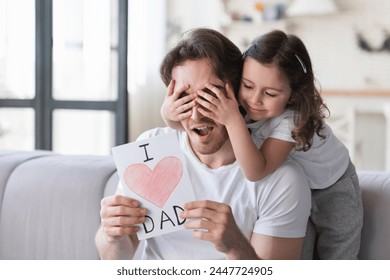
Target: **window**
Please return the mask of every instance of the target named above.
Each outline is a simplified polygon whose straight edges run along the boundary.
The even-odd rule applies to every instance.
[[[38,0],[34,1],[28,0],[0,0],[0,144],[1,148],[20,149],[45,149],[63,153],[110,154],[110,147],[127,142],[128,131],[127,62],[127,0],[58,0],[54,1]]]

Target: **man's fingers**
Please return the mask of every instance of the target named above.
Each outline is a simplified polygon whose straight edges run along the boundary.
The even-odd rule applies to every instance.
[[[197,208],[207,208],[213,210],[217,210],[221,212],[226,213],[231,212],[230,206],[226,205],[226,204],[208,200],[202,200],[200,201],[194,201],[184,204],[184,208],[185,210],[189,210]]]
[[[212,201],[205,200],[203,201],[197,201],[186,203],[184,206],[185,211],[180,214],[181,218],[208,219],[211,221],[217,221],[220,223],[227,223],[228,216],[230,216],[225,214],[231,214],[231,207],[225,204]]]
[[[135,208],[123,206],[115,206],[111,207],[108,207],[103,210],[102,216],[106,217],[115,216],[131,216],[138,217],[145,216],[147,212],[148,211],[144,208]]]
[[[181,218],[198,218],[211,219],[216,218],[217,213],[213,210],[205,208],[194,208],[196,209],[186,210],[181,213]]]
[[[102,220],[102,225],[105,227],[117,227],[115,226],[124,227],[134,226],[135,224],[139,224],[144,223],[146,219],[145,216],[116,216],[118,217],[113,217]]]
[[[188,220],[184,223],[184,227],[187,229],[210,229],[215,223],[207,219],[191,219],[193,220]]]
[[[139,207],[139,203],[138,201],[131,198],[119,195],[116,195],[112,196],[106,197],[101,200],[101,206],[117,206],[121,205],[131,207]]]
[[[103,228],[104,233],[109,236],[113,237],[117,237],[126,235],[130,235],[135,233],[139,231],[139,227],[137,226],[125,227],[121,227],[117,226],[119,227],[113,227]]]

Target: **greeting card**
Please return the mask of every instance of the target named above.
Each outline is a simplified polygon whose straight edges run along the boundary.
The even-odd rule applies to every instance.
[[[142,207],[148,209],[145,223],[140,226],[141,230],[137,233],[139,239],[144,239],[175,231],[182,229],[185,220],[181,219],[179,215],[183,210],[184,203],[195,200],[195,196],[189,178],[185,164],[184,156],[180,148],[176,134],[171,133],[114,147],[112,151],[122,186],[124,190],[124,194],[139,201]]]

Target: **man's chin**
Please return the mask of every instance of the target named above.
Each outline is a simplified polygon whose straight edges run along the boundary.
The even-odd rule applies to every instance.
[[[226,142],[228,138],[217,138],[213,136],[207,137],[207,141],[205,136],[200,137],[197,135],[192,138],[190,137],[189,141],[190,141],[192,148],[194,152],[202,155],[210,155],[215,153],[219,151],[223,146]]]
[[[216,146],[214,145],[202,145],[197,143],[193,144],[192,142],[192,148],[196,154],[205,155],[211,155],[217,152],[221,147],[221,145]]]

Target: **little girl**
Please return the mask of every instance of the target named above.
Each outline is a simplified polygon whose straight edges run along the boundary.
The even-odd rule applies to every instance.
[[[259,180],[271,173],[289,157],[301,165],[307,176],[312,190],[312,209],[302,254],[302,259],[357,259],[360,246],[363,212],[360,188],[355,168],[350,160],[347,148],[337,139],[328,125],[324,122],[326,107],[316,87],[310,58],[305,46],[299,38],[293,35],[288,35],[281,31],[273,31],[255,39],[243,54],[243,66],[242,79],[237,100],[244,111],[243,119],[232,89],[227,86],[225,90],[209,85],[205,85],[205,90],[197,92],[197,96],[187,96],[181,99],[179,94],[188,88],[184,88],[174,91],[174,81],[168,88],[168,93],[161,110],[162,116],[169,126],[179,128],[181,119],[191,116],[192,110],[196,109],[204,116],[224,125],[228,132],[237,161],[248,180],[254,181]]]

